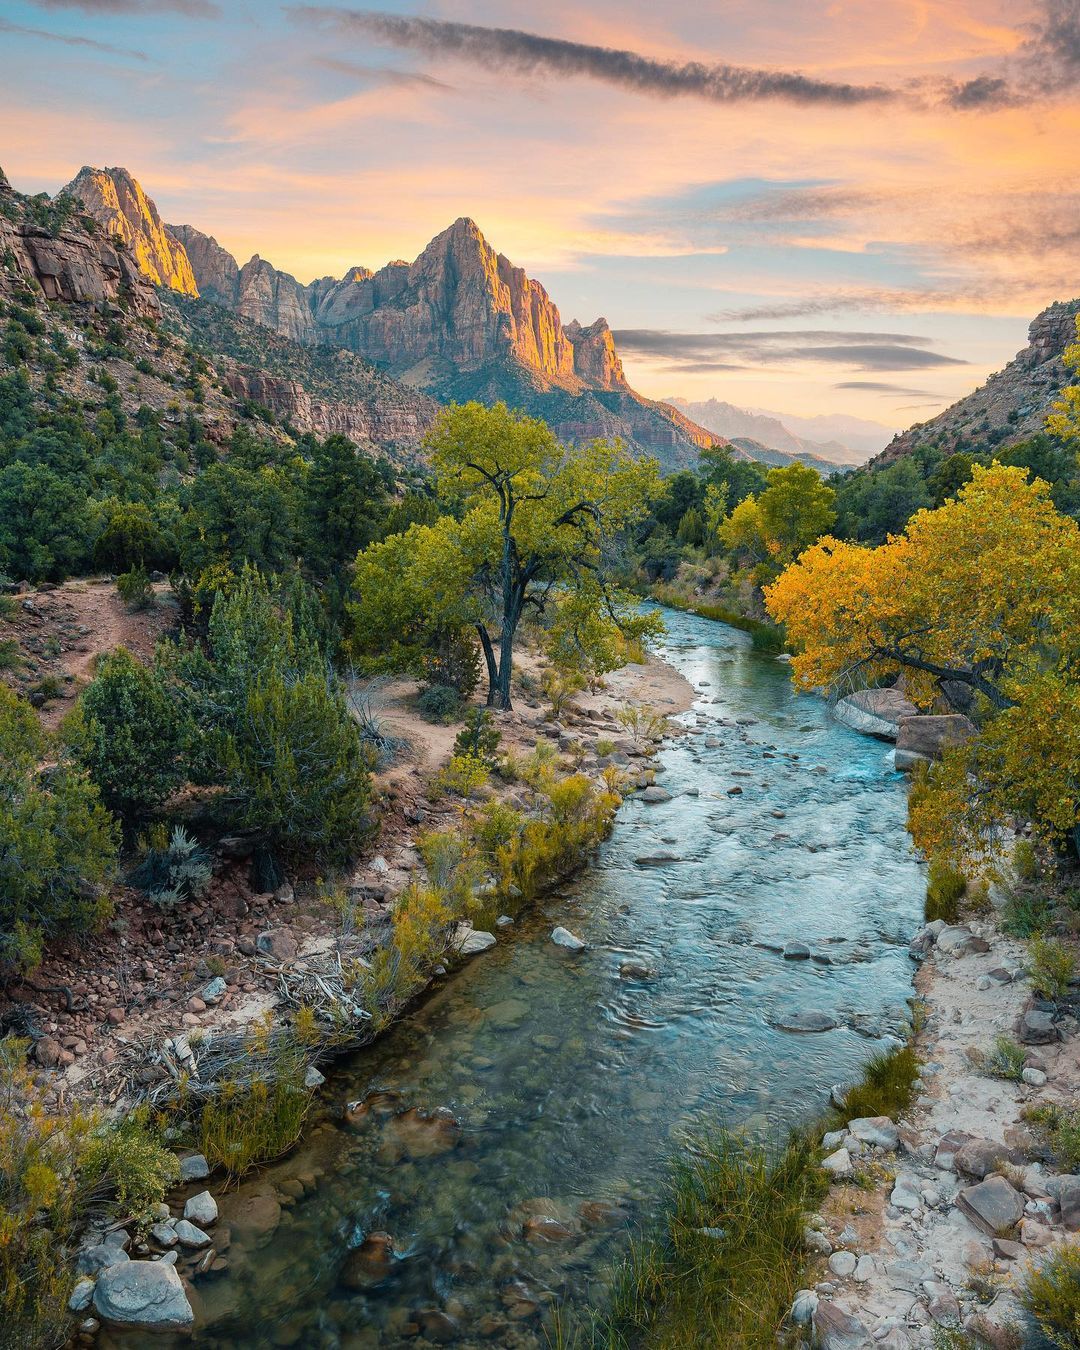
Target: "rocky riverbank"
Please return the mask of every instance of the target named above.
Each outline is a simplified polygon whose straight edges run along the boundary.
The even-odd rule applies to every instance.
[[[1080,1177],[1054,1171],[1029,1121],[1033,1107],[1070,1104],[1077,1080],[1080,1041],[1073,1013],[1038,1001],[1025,975],[1025,945],[1002,935],[992,913],[965,925],[928,924],[915,936],[910,953],[919,966],[915,981],[920,1004],[918,1096],[903,1119],[856,1120],[825,1138],[825,1168],[835,1177],[828,1200],[806,1234],[818,1281],[797,1296],[792,1316],[826,1350],[879,1346],[891,1350],[934,1345],[941,1333],[962,1330],[977,1343],[1003,1350],[1025,1344],[1023,1312],[1017,1296],[1029,1270],[1080,1230]],[[1014,1079],[992,1076],[992,1056],[1000,1037],[1014,1044]]]

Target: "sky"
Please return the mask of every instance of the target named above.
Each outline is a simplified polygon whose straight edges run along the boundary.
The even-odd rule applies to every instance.
[[[1024,345],[1028,321],[1051,301],[1080,295],[1080,0],[664,0],[370,0],[371,8],[276,3],[272,0],[0,0],[0,164],[19,190],[55,192],[85,164],[128,167],[170,222],[192,224],[213,235],[243,262],[255,252],[303,280],[417,255],[430,238],[462,214],[475,219],[491,243],[544,284],[567,320],[606,317],[616,332],[629,380],[645,394],[725,401],[799,415],[849,413],[899,429],[925,419],[983,381]]]

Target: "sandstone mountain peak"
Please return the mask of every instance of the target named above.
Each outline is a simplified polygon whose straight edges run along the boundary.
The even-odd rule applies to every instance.
[[[119,237],[130,249],[141,272],[148,280],[183,294],[198,296],[198,290],[193,271],[184,248],[171,237],[162,221],[155,205],[129,171],[122,167],[102,168],[84,166],[72,181],[61,191],[80,201],[88,213],[102,225],[110,236]]]

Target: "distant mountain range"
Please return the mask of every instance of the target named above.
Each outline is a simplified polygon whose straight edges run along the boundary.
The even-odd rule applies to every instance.
[[[755,409],[745,409],[714,398],[699,403],[675,397],[667,400],[696,422],[717,434],[745,448],[748,441],[762,450],[781,454],[778,464],[797,459],[828,472],[861,464],[883,448],[892,434],[891,429],[881,424],[840,414],[811,417],[796,417]],[[765,456],[754,454],[767,462]]]
[[[389,375],[442,401],[503,401],[546,419],[564,441],[617,436],[641,451],[656,455],[667,468],[694,463],[701,448],[724,440],[669,405],[642,397],[628,385],[607,320],[565,324],[543,286],[492,248],[474,222],[462,217],[433,239],[414,262],[393,261],[377,271],[354,266],[341,279],[326,277],[304,285],[257,255],[241,266],[215,239],[190,225],[164,225],[153,202],[126,169],[85,167],[65,189],[111,235],[121,236],[145,277],[187,298],[202,298],[301,344],[342,348],[364,357]]]

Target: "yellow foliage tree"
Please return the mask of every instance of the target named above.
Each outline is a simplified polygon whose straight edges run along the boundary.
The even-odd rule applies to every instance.
[[[800,687],[875,685],[904,672],[906,689],[918,704],[929,709],[947,681],[970,687],[981,734],[934,766],[912,805],[912,830],[924,851],[968,866],[996,852],[1002,825],[1028,819],[1048,842],[1076,834],[1080,817],[1080,524],[1054,509],[1046,483],[1027,481],[1026,470],[995,465],[975,468],[972,480],[939,509],[917,512],[903,533],[874,550],[826,538],[808,550],[765,591],[767,608],[798,649],[792,671]]]
[[[1077,336],[1078,340],[1067,348],[1064,354],[1065,364],[1073,373],[1078,382],[1063,390],[1060,399],[1047,419],[1047,430],[1063,440],[1080,446],[1080,314],[1076,320]]]

